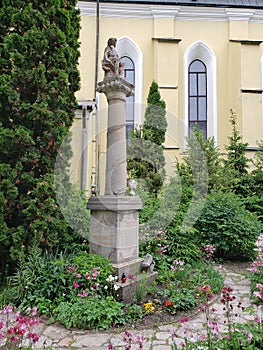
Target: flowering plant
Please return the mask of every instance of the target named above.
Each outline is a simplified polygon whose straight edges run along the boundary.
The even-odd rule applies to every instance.
[[[37,308],[30,309],[29,307],[26,311],[25,315],[23,315],[18,311],[14,309],[12,305],[8,305],[3,308],[0,312],[0,349],[19,349],[26,344],[30,346],[27,347],[30,349],[32,345],[38,342],[39,338],[38,334],[33,330],[35,326],[39,323],[39,318],[36,317],[37,313]]]
[[[132,344],[135,344],[139,346],[136,349],[140,350],[143,349],[143,344],[146,340],[145,336],[143,335],[136,335],[134,339],[133,336],[130,332],[126,330],[124,333],[123,341],[125,345],[125,350],[129,350],[132,349]],[[116,349],[110,341],[108,345],[108,350],[112,350]],[[133,348],[134,350],[134,347]]]
[[[211,261],[215,251],[215,247],[212,245],[208,244],[204,246],[203,251],[204,249],[204,254],[203,259],[205,260],[209,260]]]
[[[154,254],[155,258],[155,260],[158,255],[162,255],[166,253],[168,248],[167,232],[164,230],[160,230],[152,229],[150,226],[140,225],[140,251],[144,254],[146,255],[147,253],[152,254]]]
[[[256,300],[257,303],[263,304],[263,299],[260,295],[257,289],[260,289],[262,295],[262,289],[261,284],[263,280],[263,234],[261,234],[256,241],[255,250],[257,252],[257,256],[255,260],[251,265],[251,267],[249,270],[251,273],[250,277],[251,283],[251,297]]]
[[[154,312],[155,309],[154,302],[147,302],[149,303],[144,303],[143,306],[145,310],[146,314],[150,314]]]
[[[223,287],[220,301],[222,305],[225,319],[224,323],[224,327],[221,327],[217,320],[216,313],[217,311],[209,302],[213,296],[210,286],[200,286],[198,289],[206,296],[204,305],[200,306],[200,311],[204,313],[205,316],[204,329],[194,334],[189,329],[187,323],[190,321],[186,318],[182,318],[180,322],[185,338],[176,342],[177,334],[177,329],[172,332],[172,343],[171,348],[174,350],[182,349],[189,350],[201,349],[214,350],[223,350],[228,349],[239,350],[243,349],[252,350],[262,349],[263,329],[262,315],[257,315],[254,320],[243,324],[236,322],[239,316],[239,312],[249,311],[244,308],[241,302],[237,302],[236,298],[233,294],[233,289],[229,287]],[[260,306],[258,311],[261,311]]]

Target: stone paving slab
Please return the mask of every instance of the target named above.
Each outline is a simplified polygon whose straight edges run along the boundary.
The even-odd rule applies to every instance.
[[[41,338],[34,348],[43,350],[49,346],[56,350],[75,350],[79,349],[84,350],[106,350],[110,341],[116,350],[123,350],[124,346],[123,337],[125,333],[116,331],[116,333],[105,332],[94,332],[83,330],[68,330],[60,325],[56,324],[49,325],[41,322],[38,329]],[[172,341],[171,334],[174,331],[177,335],[175,341],[178,346],[186,336],[195,338],[201,334],[205,318],[204,312],[196,312],[192,316],[188,316],[187,329],[185,324],[182,324],[178,321],[171,324],[164,324],[160,325],[154,329],[128,330],[134,337],[139,334],[146,336],[146,341],[143,345],[143,350],[166,350],[171,349],[170,345]],[[237,303],[241,301],[243,307],[252,306],[250,299],[250,285],[243,271],[233,271],[229,268],[224,267],[222,271],[225,275],[225,286],[231,287],[236,298]],[[221,329],[224,329],[225,313],[223,306],[220,302],[220,298],[217,298],[211,303],[216,310],[216,320],[220,325]],[[240,323],[255,319],[254,316],[244,313],[239,316],[236,321]],[[131,350],[137,350],[139,345],[133,344]]]

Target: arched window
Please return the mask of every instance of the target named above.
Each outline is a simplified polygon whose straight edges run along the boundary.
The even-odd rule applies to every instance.
[[[127,97],[126,102],[126,137],[128,140],[130,133],[130,132],[134,130],[134,95],[132,96]],[[133,61],[127,56],[120,57],[124,64],[124,76],[128,82],[134,85],[135,83],[135,70]]]
[[[203,135],[206,140],[207,136],[207,70],[205,65],[200,59],[196,59],[189,65],[188,76],[188,121],[189,133],[197,124],[198,130],[203,130]]]
[[[127,76],[127,80],[135,85],[134,97],[126,99],[129,105],[133,100],[133,107],[126,107],[132,109],[126,112],[129,119],[128,122],[130,121],[131,110],[133,111],[133,124],[135,128],[142,124],[143,111],[142,104],[143,78],[143,58],[142,53],[139,47],[129,37],[123,37],[117,40],[117,51],[119,55],[125,63],[125,67]],[[127,130],[131,130],[131,124],[127,126]],[[129,134],[129,131],[126,133]]]
[[[216,68],[216,57],[212,50],[203,42],[196,42],[186,50],[184,57],[184,120],[185,124],[184,133],[184,137],[189,136],[189,128],[197,121],[199,129],[206,130],[206,134],[204,134],[207,138],[214,137],[215,142],[217,145],[217,98],[216,83],[217,79]],[[184,147],[186,149],[187,143],[183,140]]]

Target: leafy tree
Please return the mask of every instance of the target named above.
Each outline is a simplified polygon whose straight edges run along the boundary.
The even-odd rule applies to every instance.
[[[147,105],[145,113],[144,122],[143,126],[136,129],[132,134],[131,140],[129,142],[127,153],[128,157],[127,168],[130,177],[140,179],[144,179],[146,187],[150,193],[153,193],[156,197],[164,182],[165,172],[164,168],[165,164],[165,159],[163,149],[163,144],[165,140],[165,135],[167,127],[167,122],[165,117],[166,113],[166,104],[161,98],[158,85],[155,81],[153,81],[150,88],[147,100]]]
[[[2,266],[14,266],[16,261],[23,260],[32,245],[50,249],[56,245],[61,247],[70,244],[76,237],[64,219],[56,200],[54,188],[54,169],[60,145],[67,134],[72,123],[76,106],[75,92],[79,89],[79,73],[77,69],[79,54],[79,41],[80,19],[79,12],[76,8],[76,0],[46,0],[42,2],[37,0],[2,0],[0,14],[0,168],[0,216],[1,222],[0,243],[0,251]],[[69,193],[70,187],[67,169],[71,153],[70,145],[64,149],[60,175],[66,193]],[[65,195],[65,201],[70,200]]]

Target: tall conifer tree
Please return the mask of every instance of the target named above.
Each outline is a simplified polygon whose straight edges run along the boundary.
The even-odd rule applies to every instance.
[[[131,177],[139,179],[144,179],[147,185],[149,192],[157,195],[163,185],[165,174],[165,161],[163,144],[165,140],[165,135],[167,127],[166,114],[166,106],[165,101],[161,99],[158,85],[154,80],[150,87],[147,102],[143,126],[137,129],[132,133],[132,137],[129,143],[128,152],[128,161],[127,168]]]
[[[72,123],[76,106],[75,92],[79,89],[79,74],[78,70],[80,18],[79,12],[76,8],[76,0],[2,0],[0,12],[0,173],[0,253],[3,273],[5,266],[12,266],[17,261],[24,258],[31,246],[50,249],[69,244],[74,238],[74,234],[67,225],[56,201],[53,183],[55,164],[60,145],[67,134]],[[64,184],[70,186],[67,171],[71,150],[68,146],[64,151]]]

